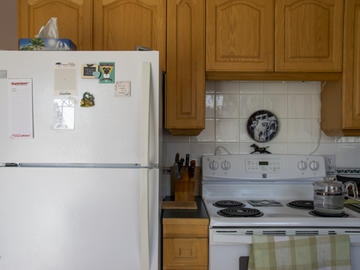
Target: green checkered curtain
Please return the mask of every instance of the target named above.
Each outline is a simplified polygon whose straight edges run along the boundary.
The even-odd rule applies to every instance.
[[[323,270],[351,270],[350,249],[350,240],[348,235],[334,235],[330,236],[303,236],[305,237],[297,236],[282,237],[272,236],[253,236],[253,243],[251,247],[249,261],[249,270],[310,270],[314,269]]]

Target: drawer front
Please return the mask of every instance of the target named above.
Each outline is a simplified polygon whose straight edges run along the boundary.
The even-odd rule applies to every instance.
[[[164,238],[170,238],[168,237],[175,238],[182,238],[180,237],[186,238],[199,237],[203,237],[207,238],[208,236],[208,225],[204,225],[184,224],[164,224],[163,227],[163,234]]]
[[[164,268],[171,269],[186,269],[184,268],[199,269],[206,268],[208,264],[208,239],[190,239],[175,238],[173,239],[164,239],[163,246],[164,249],[163,256],[164,263],[163,261]]]

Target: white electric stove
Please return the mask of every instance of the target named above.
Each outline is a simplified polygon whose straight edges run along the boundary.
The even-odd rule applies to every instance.
[[[308,235],[316,236],[323,235],[346,234],[350,235],[351,244],[352,264],[353,269],[360,269],[360,214],[345,207],[343,215],[326,217],[320,215],[312,210],[313,190],[313,182],[323,179],[326,175],[324,160],[321,156],[287,155],[234,155],[218,156],[208,155],[203,157],[202,162],[203,173],[202,194],[210,219],[209,232],[209,262],[210,270],[226,269],[231,270],[247,269],[246,261],[249,254],[249,250],[252,235],[273,235],[280,236],[297,235],[301,236]]]

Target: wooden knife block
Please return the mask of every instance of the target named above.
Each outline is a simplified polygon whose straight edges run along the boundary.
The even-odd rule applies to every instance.
[[[195,179],[193,178],[189,179],[188,174],[184,167],[184,171],[182,168],[181,173],[181,179],[176,179],[175,182],[175,201],[194,201],[195,199]]]

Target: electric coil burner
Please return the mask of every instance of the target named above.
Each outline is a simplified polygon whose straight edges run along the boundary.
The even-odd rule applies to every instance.
[[[210,219],[209,228],[209,270],[248,270],[244,262],[249,255],[254,235],[275,236],[280,239],[287,236],[309,236],[316,237],[326,235],[350,235],[352,270],[360,270],[360,214],[350,209],[344,208],[344,215],[331,217],[315,215],[313,204],[313,183],[323,179],[326,175],[324,157],[312,155],[268,155],[252,154],[250,155],[207,155],[202,157],[202,196]]]
[[[213,205],[216,207],[222,208],[239,207],[243,207],[246,205],[241,202],[232,200],[219,200],[221,201],[216,201]]]
[[[343,212],[344,213],[333,214],[335,213],[322,213],[315,210],[313,210],[308,213],[314,216],[321,217],[330,217],[328,218],[334,217],[341,218],[345,217],[349,217],[349,215]]]
[[[313,201],[309,200],[295,200],[297,201],[292,201],[287,204],[287,206],[294,208],[305,209],[306,209],[310,210],[314,208],[314,206]]]
[[[225,217],[259,217],[263,216],[263,214],[260,210],[252,208],[232,207],[234,208],[228,208],[218,211],[218,214]]]

